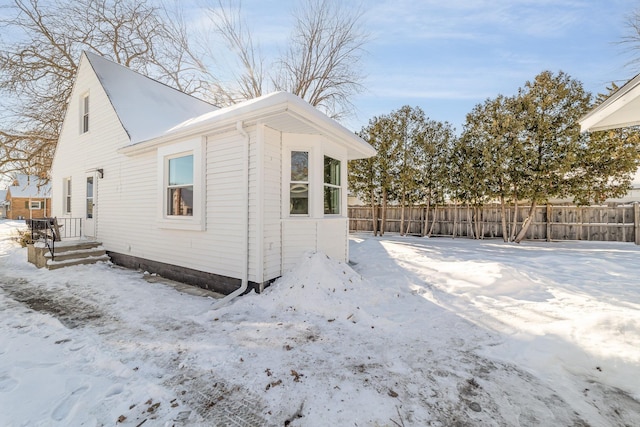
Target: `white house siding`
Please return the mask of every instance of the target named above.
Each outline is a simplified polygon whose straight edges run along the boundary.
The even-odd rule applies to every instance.
[[[282,274],[282,261],[281,204],[282,161],[282,138],[281,133],[268,127],[264,127],[264,149],[263,155],[264,163],[263,186],[264,221],[263,230],[263,272],[265,281],[278,277]]]
[[[226,134],[207,137],[207,151],[206,228],[206,236],[202,241],[200,250],[206,254],[205,260],[196,268],[201,269],[206,266],[207,271],[235,278],[241,278],[245,263],[244,245],[243,238],[246,225],[243,223],[244,197],[247,187],[243,173],[244,161],[244,137],[235,130]]]
[[[102,185],[109,187],[120,173],[120,164],[116,150],[129,141],[126,132],[122,129],[105,93],[94,74],[89,72],[79,73],[67,109],[67,119],[62,127],[60,140],[65,142],[58,145],[52,168],[52,216],[63,217],[85,218],[87,171],[98,168],[105,168],[105,179],[96,181],[100,193],[107,193],[112,190],[102,192]],[[80,135],[80,97],[88,91],[90,100],[89,132]],[[72,177],[72,212],[68,216],[64,211],[64,191],[63,180],[68,177]],[[103,207],[98,200],[99,205],[96,209],[99,216]],[[103,224],[97,223],[98,230]],[[88,67],[89,63],[84,62],[84,66]]]

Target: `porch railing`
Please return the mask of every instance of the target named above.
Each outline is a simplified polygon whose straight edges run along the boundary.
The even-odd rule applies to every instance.
[[[25,220],[31,232],[31,240],[34,242],[38,241],[43,242],[48,249],[51,255],[52,261],[55,256],[55,242],[65,238],[82,237],[82,218],[53,218],[47,218],[29,219]]]

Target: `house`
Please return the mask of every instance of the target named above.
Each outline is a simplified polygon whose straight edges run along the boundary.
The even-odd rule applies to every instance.
[[[640,73],[622,86],[601,103],[580,119],[581,131],[598,131],[640,125]],[[608,201],[617,202],[640,202],[640,168],[632,180],[631,189],[622,199],[611,199]]]
[[[43,180],[35,176],[23,174],[16,174],[11,184],[7,188],[6,194],[4,199],[7,218],[16,220],[23,219],[42,218],[50,216],[51,210],[51,186]]]
[[[52,166],[53,216],[82,217],[84,236],[101,241],[115,263],[144,270],[227,294],[247,285],[259,289],[293,266],[306,251],[321,251],[340,261],[348,261],[347,160],[374,156],[375,150],[356,135],[294,95],[277,92],[225,108],[218,108],[171,88],[94,54],[86,52],[82,55]]]

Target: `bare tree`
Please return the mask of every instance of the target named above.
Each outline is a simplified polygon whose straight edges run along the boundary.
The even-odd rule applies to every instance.
[[[237,57],[240,69],[235,71],[235,84],[229,86],[219,85],[217,95],[228,103],[259,96],[267,90],[284,90],[297,95],[334,118],[342,118],[352,110],[351,97],[363,89],[362,83],[364,76],[359,65],[368,36],[361,25],[362,10],[345,8],[344,3],[330,0],[308,0],[293,11],[294,24],[286,47],[279,56],[267,61],[253,41],[251,33],[243,22],[239,4],[218,0],[216,7],[209,7],[210,18],[218,34],[222,36],[231,50]],[[265,70],[266,64],[270,64],[269,71]]]
[[[362,12],[358,9],[346,9],[343,3],[327,0],[309,0],[304,7],[296,9],[294,13],[296,23],[290,38],[289,48],[280,61],[281,70],[275,81],[278,88],[289,91],[308,101],[312,105],[320,108],[335,118],[340,118],[352,108],[351,97],[363,89],[361,82],[364,76],[359,65],[363,53],[367,35],[360,26]]]
[[[237,60],[239,66],[232,69],[233,79],[233,84],[223,82],[219,77],[213,77],[211,83],[212,87],[211,96],[215,99],[217,104],[224,105],[233,104],[243,100],[255,98],[262,95],[267,77],[264,67],[265,60],[258,47],[254,44],[252,34],[247,28],[241,13],[241,2],[218,0],[217,7],[208,7],[207,12],[216,33],[221,37]],[[207,43],[207,55],[210,60],[214,60],[219,55],[212,50],[216,43]]]
[[[70,94],[80,55],[83,50],[92,51],[189,93],[204,91],[203,76],[206,72],[202,62],[190,48],[185,25],[180,14],[144,0],[89,0],[41,2],[37,0],[13,0],[0,19],[0,27],[8,36],[0,40],[0,92],[2,96],[0,118],[0,171],[5,173],[15,170],[41,174],[49,168]]]

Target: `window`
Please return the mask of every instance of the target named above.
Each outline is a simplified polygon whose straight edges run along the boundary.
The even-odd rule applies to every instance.
[[[89,96],[88,94],[84,96],[83,95],[81,109],[82,109],[81,126],[81,133],[87,133],[89,130]]]
[[[309,153],[305,151],[291,151],[291,168],[290,191],[290,214],[295,215],[309,215]]]
[[[86,219],[93,219],[94,202],[93,204],[94,198],[94,177],[87,177],[86,198]]]
[[[340,214],[341,186],[340,172],[341,166],[341,161],[325,156],[324,157],[324,214]]]
[[[42,209],[42,202],[40,201],[31,201],[30,204],[29,208],[32,210],[37,210]]]
[[[193,216],[194,198],[194,156],[191,154],[185,156],[170,158],[168,160],[167,200],[166,214],[169,216]]]
[[[206,157],[206,138],[198,137],[157,148],[157,155],[157,186],[158,190],[157,199],[157,224],[159,228],[199,231],[206,230],[206,217],[205,213],[206,199],[206,175],[205,171]]]
[[[71,178],[70,177],[64,179],[64,211],[67,215],[71,213]]]

